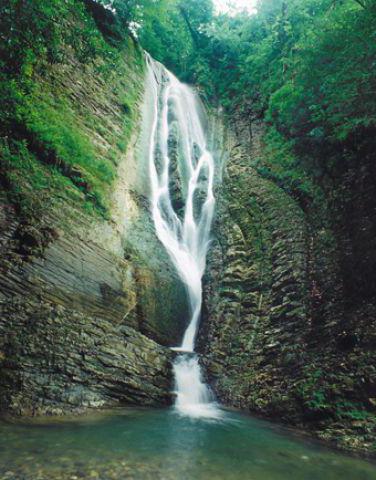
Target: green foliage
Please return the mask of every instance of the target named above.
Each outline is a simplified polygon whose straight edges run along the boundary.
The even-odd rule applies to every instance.
[[[358,158],[359,143],[372,143],[376,126],[376,97],[374,93],[376,84],[376,48],[374,24],[376,16],[375,4],[369,3],[367,8],[361,8],[357,2],[349,0],[334,3],[328,0],[294,0],[288,3],[278,1],[272,6],[261,1],[258,15],[250,20],[249,27],[257,40],[241,58],[245,61],[240,67],[240,78],[251,99],[252,109],[262,115],[273,128],[281,133],[286,141],[292,143],[294,152],[301,159],[309,158],[309,169],[320,175],[343,168],[340,163]],[[236,101],[241,102],[243,97],[239,96]],[[363,147],[369,150],[370,146]]]
[[[121,30],[137,35],[137,33],[141,27],[147,23],[152,18],[156,18],[161,15],[168,1],[169,0],[96,0],[108,11],[112,11],[116,12],[115,21],[107,22],[107,28],[110,27],[115,35],[115,37],[121,35]],[[94,3],[95,0],[84,0],[88,3]],[[108,24],[112,23],[112,27]]]
[[[269,126],[264,137],[265,146],[262,160],[254,162],[254,166],[259,174],[273,181],[304,205],[305,202],[309,201],[312,197],[320,195],[320,193],[310,177],[298,161],[294,151],[294,142],[286,140],[281,133],[276,130],[273,126]]]
[[[288,137],[298,139],[301,144],[321,152],[326,142],[336,143],[346,141],[358,132],[376,124],[376,102],[374,92],[376,81],[376,67],[374,61],[376,53],[374,24],[375,18],[375,7],[363,9],[352,0],[337,3],[334,9],[330,2],[301,2],[306,10],[306,18],[301,19],[307,28],[302,31],[296,27],[296,39],[290,48],[290,63],[286,63],[285,81],[277,90],[271,92],[267,118],[275,124],[278,129]],[[315,4],[320,7],[315,16],[308,15]],[[293,5],[288,8],[295,23]]]
[[[11,0],[0,5],[0,24],[2,35],[0,39],[0,98],[2,105],[0,113],[0,131],[1,143],[0,174],[11,201],[16,203],[22,211],[33,210],[44,201],[47,205],[54,195],[73,198],[88,211],[107,217],[109,192],[115,176],[115,168],[119,157],[127,148],[136,112],[134,107],[140,88],[138,77],[144,67],[140,50],[126,34],[118,35],[116,44],[105,35],[104,23],[117,24],[113,14],[91,0],[41,1]],[[79,112],[81,107],[69,95],[69,89],[59,89],[50,78],[45,80],[56,64],[69,62],[72,56],[91,70],[110,85],[107,90],[115,92],[123,109],[124,121],[123,131],[117,133],[105,131],[100,133],[116,147],[106,156],[97,151],[87,135],[87,127],[92,129],[101,128],[96,119],[90,117],[88,111],[83,119]],[[124,91],[126,87],[130,90],[125,97]]]
[[[36,64],[62,62],[69,46],[73,48],[77,55],[86,61],[98,54],[98,51],[103,49],[103,44],[93,22],[86,14],[83,3],[72,0],[66,0],[62,2],[58,0],[8,0],[0,4],[0,29],[1,33],[0,46],[0,70],[2,75],[15,77],[20,82],[31,78]]]
[[[327,410],[330,406],[330,404],[325,389],[324,373],[320,368],[311,370],[310,368],[306,368],[305,377],[300,383],[297,388],[297,393],[308,410],[314,412]]]
[[[308,407],[312,410],[323,410],[329,407],[329,403],[326,398],[325,393],[323,390],[315,390],[317,391],[313,391],[310,399],[307,403]]]
[[[350,164],[359,161],[368,162],[375,148],[376,128],[376,32],[374,27],[376,19],[376,3],[371,0],[259,0],[256,15],[239,14],[235,16],[213,16],[211,1],[204,2],[171,0],[163,14],[146,22],[140,30],[140,39],[147,50],[179,75],[183,80],[196,83],[210,99],[219,100],[228,112],[236,111],[253,118],[261,117],[269,124],[269,132],[265,140],[269,147],[269,164],[263,167],[265,173],[290,189],[305,194],[313,188],[307,182],[307,177],[335,176]],[[279,161],[276,153],[279,148],[282,152]]]
[[[33,91],[35,74],[43,74],[50,65],[64,62],[64,58],[72,51],[80,61],[89,62],[99,55],[111,56],[114,52],[106,45],[91,18],[87,15],[83,3],[72,0],[61,1],[57,0],[37,0],[33,1],[21,0],[9,0],[0,4],[0,99],[2,106],[0,113],[0,135],[12,135],[16,123],[20,121],[20,111],[23,107],[26,99]]]
[[[352,420],[365,420],[371,417],[370,412],[366,411],[361,403],[357,402],[354,402],[346,400],[343,400],[336,403],[336,416],[340,418],[346,418]]]
[[[127,31],[131,31],[154,57],[164,63],[184,81],[195,83],[207,98],[220,102],[228,112],[236,111],[252,118],[262,117],[268,126],[265,138],[267,158],[255,166],[259,172],[276,182],[294,196],[307,199],[314,194],[314,179],[324,175],[334,176],[348,164],[360,160],[365,161],[373,154],[376,129],[376,35],[374,27],[376,16],[376,3],[370,0],[259,0],[257,15],[213,15],[213,0],[67,0],[63,2],[56,0],[10,0],[0,5],[0,29],[2,33],[0,45],[0,98],[3,107],[0,113],[1,135],[13,135],[13,130],[25,130],[54,151],[55,161],[72,165],[73,151],[78,155],[75,161],[90,176],[102,182],[113,179],[112,165],[100,165],[83,140],[66,131],[62,117],[51,112],[61,106],[41,103],[39,110],[26,99],[33,98],[34,76],[49,64],[64,61],[64,56],[73,49],[77,58],[87,62],[100,56],[107,61],[97,62],[97,72],[109,78],[121,61],[121,47],[131,48]],[[122,95],[119,102],[124,114],[124,137],[116,140],[118,150],[125,151],[130,136],[134,106],[132,95]],[[51,131],[44,130],[43,117],[51,121]],[[68,108],[62,107],[61,116],[69,116]]]
[[[366,405],[360,401],[349,399],[349,395],[346,389],[346,381],[348,377],[331,372],[330,374],[315,366],[304,366],[304,377],[297,385],[296,394],[302,403],[303,407],[307,410],[308,415],[322,416],[329,415],[340,421],[365,421],[374,419],[374,414],[367,410]]]
[[[192,0],[188,2],[181,0],[168,0],[159,6],[158,14],[154,11],[152,15],[145,15],[139,33],[140,42],[152,56],[163,63],[180,77],[184,81],[193,83],[204,88],[206,92],[211,91],[212,87],[207,51],[208,43],[208,37],[205,30],[213,18],[213,5],[211,0]]]

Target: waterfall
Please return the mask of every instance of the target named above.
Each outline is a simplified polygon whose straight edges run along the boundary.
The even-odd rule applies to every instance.
[[[195,340],[200,318],[202,299],[202,279],[205,269],[207,252],[210,240],[210,230],[213,216],[215,201],[213,193],[214,171],[214,160],[207,147],[203,125],[204,113],[199,100],[192,89],[183,84],[170,72],[147,55],[148,69],[148,86],[152,96],[152,119],[149,148],[149,163],[151,187],[151,199],[152,215],[157,236],[165,248],[187,290],[191,314],[189,323],[180,346],[173,349],[178,353],[174,365],[175,385],[177,398],[175,406],[180,413],[196,417],[217,417],[221,414],[212,397],[210,390],[203,381],[198,358],[194,351]]]

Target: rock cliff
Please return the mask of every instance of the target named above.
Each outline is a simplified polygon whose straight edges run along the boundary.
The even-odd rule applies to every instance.
[[[11,146],[2,149],[3,154],[12,155],[9,163],[1,163],[0,248],[0,408],[3,413],[22,414],[60,414],[81,411],[85,408],[122,404],[157,405],[169,403],[171,386],[171,353],[167,347],[177,343],[185,327],[186,295],[164,250],[156,238],[149,213],[147,169],[140,144],[140,114],[144,92],[144,60],[140,48],[129,37],[117,53],[117,69],[111,68],[112,57],[96,56],[93,61],[80,60],[74,50],[65,46],[63,60],[56,63],[38,65],[33,74],[33,110],[17,133],[21,138],[14,151]],[[103,186],[107,196],[107,212],[95,211],[97,178],[89,173],[96,161],[113,165],[115,170],[114,178]],[[90,165],[72,163],[81,145],[94,153]],[[68,21],[67,29],[75,27],[81,17]],[[84,12],[85,22],[92,22],[90,15]],[[58,123],[63,111],[66,121]]]
[[[342,251],[324,199],[308,205],[262,174],[256,167],[265,155],[263,124],[253,121],[251,137],[249,126],[240,118],[234,118],[223,149],[229,154],[223,169],[222,185],[217,189],[217,215],[213,233],[214,237],[205,280],[203,318],[199,339],[199,345],[211,384],[222,402],[310,430],[322,438],[333,440],[341,447],[372,451],[375,431],[374,411],[375,403],[374,302],[360,302],[351,310],[346,310],[340,260]]]

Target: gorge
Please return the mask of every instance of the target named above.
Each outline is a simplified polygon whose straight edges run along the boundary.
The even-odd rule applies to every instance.
[[[358,77],[354,80],[368,110],[367,126],[362,125],[361,111],[351,125],[355,133],[328,133],[330,106],[319,111],[313,91],[301,87],[301,53],[308,58],[302,36],[275,71],[273,60],[260,88],[254,48],[276,51],[305,23],[320,21],[320,9],[330,17],[336,35],[354,17],[365,33],[373,6],[352,6],[352,0],[328,8],[316,0],[295,0],[291,9],[283,1],[259,2],[258,14],[212,16],[209,1],[135,2],[136,8],[121,0],[109,7],[95,0],[12,2],[0,11],[1,30],[9,41],[2,52],[0,175],[0,479],[203,479],[375,479],[375,283],[373,278],[376,200],[371,104]],[[301,91],[310,92],[309,105],[315,119],[306,120]],[[275,83],[291,75],[295,91]],[[268,98],[263,88],[275,88]],[[235,49],[246,48],[246,58]],[[327,94],[329,79],[320,93]],[[368,57],[367,48],[357,62]]]

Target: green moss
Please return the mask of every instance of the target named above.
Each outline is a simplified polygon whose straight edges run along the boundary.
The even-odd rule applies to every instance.
[[[3,183],[7,188],[8,201],[17,206],[22,214],[39,214],[41,209],[47,209],[52,200],[51,192],[54,192],[56,196],[62,197],[76,202],[80,202],[82,198],[82,194],[74,188],[74,186],[70,180],[60,173],[58,169],[52,165],[44,165],[30,151],[27,146],[26,141],[12,141],[8,142],[3,139],[0,143],[0,172]]]
[[[298,199],[304,199],[308,201],[318,192],[314,184],[299,161],[294,151],[294,147],[293,142],[287,140],[273,127],[269,126],[264,136],[265,145],[263,151],[263,158],[255,160],[254,165],[258,173],[263,177],[273,181],[285,191],[289,194]]]
[[[105,198],[109,187],[116,176],[115,167],[108,158],[98,156],[93,145],[82,130],[82,126],[76,118],[66,99],[55,99],[51,96],[41,93],[38,89],[28,101],[24,111],[24,119],[27,132],[30,140],[29,149],[36,151],[37,156],[41,162],[54,167],[63,175],[70,179],[74,186],[79,190],[84,193],[86,201],[91,201],[97,208],[100,213],[105,214],[107,207]]]
[[[110,195],[116,175],[116,167],[127,148],[138,113],[137,103],[141,91],[144,62],[141,50],[127,34],[115,46],[107,42],[82,4],[76,4],[69,0],[66,7],[62,8],[60,22],[65,26],[55,31],[54,50],[59,53],[50,64],[43,45],[35,51],[25,47],[19,70],[2,75],[0,93],[4,108],[0,115],[1,151],[1,174],[10,199],[22,210],[33,208],[41,202],[58,198],[72,199],[87,212],[107,218],[110,206]],[[30,13],[36,29],[40,27],[38,22],[42,11],[48,25],[54,23],[54,12],[44,8],[43,3],[39,2]],[[118,106],[122,120],[105,112]],[[26,29],[21,21],[12,28]],[[5,17],[13,12],[4,12]]]

